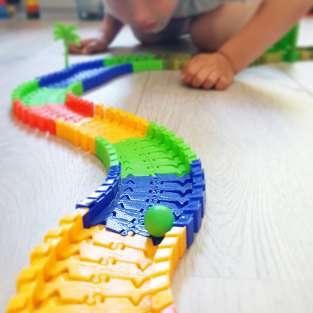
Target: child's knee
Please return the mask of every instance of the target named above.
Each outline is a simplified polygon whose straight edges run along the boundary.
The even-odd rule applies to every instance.
[[[222,5],[213,11],[205,13],[197,17],[193,22],[191,26],[190,33],[193,42],[201,51],[217,51],[224,43],[241,30],[242,27],[250,20],[257,10],[263,0],[255,0],[247,3],[233,2]]]
[[[196,21],[191,25],[190,32],[190,36],[193,43],[200,51],[212,52],[217,50],[221,47],[225,40],[223,40],[222,36],[214,31],[215,30],[210,29],[210,27],[204,27],[206,26],[204,22],[202,21]]]
[[[193,31],[191,30],[190,34],[192,42],[196,47],[197,49],[201,51],[210,52],[218,50],[218,48],[216,42],[213,42],[212,38],[208,38],[208,36],[204,36],[200,33],[195,30]]]

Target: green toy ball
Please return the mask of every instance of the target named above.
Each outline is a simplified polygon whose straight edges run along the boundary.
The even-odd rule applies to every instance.
[[[145,213],[144,220],[144,224],[147,231],[154,237],[164,237],[165,233],[169,231],[172,227],[174,222],[174,216],[170,208],[167,207],[162,205],[157,205],[150,207]]]

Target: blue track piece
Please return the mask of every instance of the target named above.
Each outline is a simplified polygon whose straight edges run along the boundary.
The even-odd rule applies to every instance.
[[[76,73],[69,77],[58,82],[59,83],[50,84],[49,87],[54,88],[66,88],[72,84],[79,81],[83,81],[97,76],[107,71],[107,69],[103,67],[101,68],[91,69],[87,69]]]
[[[81,202],[76,206],[79,208],[89,208],[89,212],[84,217],[84,223],[85,227],[89,227],[100,224],[106,225],[106,228],[119,234],[126,235],[130,232],[145,236],[149,236],[144,226],[144,215],[146,210],[151,206],[158,204],[166,205],[172,210],[175,219],[174,226],[182,227],[186,226],[187,230],[187,241],[188,247],[192,242],[195,234],[200,228],[204,211],[205,191],[204,175],[199,159],[191,163],[191,172],[183,177],[172,174],[158,174],[154,176],[129,176],[120,180],[120,167],[110,169],[106,181],[91,195],[85,200]]]
[[[174,226],[179,227],[186,227],[186,231],[187,237],[186,239],[187,243],[187,247],[191,246],[192,242],[193,244],[195,230],[194,229],[193,217],[192,216],[187,214],[184,214],[180,216],[178,220],[175,221]]]
[[[83,71],[98,68],[104,67],[103,59],[98,59],[93,61],[78,63],[73,65],[74,68],[78,71]]]
[[[88,62],[75,64],[67,68],[38,78],[40,88],[41,87],[51,87],[54,85],[58,86],[57,85],[63,81],[69,79],[75,75],[76,74],[94,69],[103,68],[103,60],[101,59],[102,60],[97,60]]]
[[[38,78],[39,86],[42,87],[48,87],[51,85],[58,83],[58,82],[63,80],[66,79],[71,76],[75,73],[73,69],[71,68],[65,70],[52,73],[49,74]]]
[[[121,171],[121,165],[117,165],[109,168],[107,177],[106,178],[102,185],[101,185],[90,195],[84,200],[80,202],[76,205],[76,208],[89,208],[88,212],[84,216],[83,220],[85,228],[92,226],[96,216],[97,216],[101,213],[108,216],[112,212],[108,210],[113,200],[117,198],[118,187],[120,183]]]
[[[124,64],[116,66],[108,67],[104,70],[104,71],[99,74],[89,78],[85,79],[82,81],[84,92],[88,91],[102,85],[103,84],[119,76],[131,73],[133,72],[133,68],[131,64]]]

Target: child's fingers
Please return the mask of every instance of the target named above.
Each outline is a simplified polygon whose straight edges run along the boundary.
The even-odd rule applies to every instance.
[[[201,68],[198,73],[193,77],[191,84],[193,87],[198,88],[201,86],[202,86],[209,74],[210,73],[207,68]]]
[[[203,85],[203,88],[206,89],[210,89],[214,87],[217,82],[219,77],[217,73],[216,72],[212,72],[206,79]]]
[[[105,45],[102,42],[98,41],[95,41],[91,42],[84,48],[83,53],[87,54],[91,54],[100,52],[104,52],[106,49]]]
[[[96,44],[96,41],[94,40],[88,40],[90,41],[86,41],[84,44],[84,48],[83,46],[82,52],[85,54],[89,54],[92,53]]]
[[[182,80],[187,84],[191,84],[195,76],[201,69],[201,64],[197,62],[198,63],[190,63],[190,65],[186,67],[182,74]]]
[[[81,54],[82,52],[81,48],[73,47],[72,46],[69,50],[70,53],[73,54]]]
[[[223,77],[220,77],[215,86],[215,89],[218,90],[224,90],[230,85],[231,81],[229,81],[226,77],[222,76]]]
[[[80,54],[82,50],[81,44],[77,45],[70,45],[69,48],[69,52],[72,54]]]
[[[78,44],[74,45],[70,45],[69,49],[70,53],[75,54],[83,54],[83,52],[86,47],[87,46],[94,40],[92,39],[83,39],[85,40],[80,40],[82,41]]]

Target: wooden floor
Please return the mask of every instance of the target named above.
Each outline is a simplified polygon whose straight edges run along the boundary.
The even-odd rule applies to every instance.
[[[194,244],[182,261],[174,280],[174,290],[179,313],[313,313],[313,78],[313,61],[292,65],[262,66],[246,70],[237,77],[234,85],[225,92],[202,91],[189,89],[180,85],[178,72],[143,73],[123,78],[85,96],[97,102],[121,107],[151,120],[164,124],[188,141],[203,161],[207,180],[207,210],[202,228]],[[0,247],[0,311],[14,291],[15,279],[21,268],[28,263],[29,250],[38,243],[47,230],[54,227],[60,217],[73,211],[75,202],[85,197],[99,185],[104,176],[100,163],[93,157],[59,140],[32,131],[13,120],[10,115],[10,93],[17,84],[60,68],[63,62],[61,44],[53,42],[51,34],[52,21],[29,22],[20,21],[0,22]],[[128,46],[118,51],[137,50],[135,38],[126,29],[114,43],[115,47]],[[306,20],[303,24],[302,42],[313,44],[313,21]],[[81,24],[82,34],[90,34],[96,30],[96,24]],[[83,58],[74,58],[73,62]],[[183,49],[183,45],[175,48]]]

